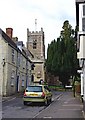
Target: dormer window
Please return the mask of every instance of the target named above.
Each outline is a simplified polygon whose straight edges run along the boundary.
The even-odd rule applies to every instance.
[[[37,40],[33,40],[33,49],[36,49],[37,47]]]

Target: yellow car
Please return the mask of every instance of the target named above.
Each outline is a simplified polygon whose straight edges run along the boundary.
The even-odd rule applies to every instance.
[[[40,102],[41,104],[41,102],[45,104],[46,105],[48,105],[48,102],[49,104],[52,100],[52,94],[47,85],[31,85],[27,87],[24,93],[23,98],[23,104],[25,105],[29,102]]]

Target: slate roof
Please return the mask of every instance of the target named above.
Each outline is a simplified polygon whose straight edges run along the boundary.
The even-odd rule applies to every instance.
[[[7,43],[13,47],[16,47],[14,48],[18,49],[17,46],[9,36],[0,28],[0,33],[3,38],[4,38]]]
[[[25,55],[23,56],[26,57],[29,61],[29,58],[27,56],[26,51],[22,50],[24,51],[22,53],[21,50],[17,47],[16,43],[14,43],[12,39],[0,28],[0,34],[9,45],[20,52],[21,54]],[[31,55],[32,55],[30,51],[29,51]],[[23,53],[24,53],[25,54],[23,54]],[[29,54],[28,55],[29,57]]]

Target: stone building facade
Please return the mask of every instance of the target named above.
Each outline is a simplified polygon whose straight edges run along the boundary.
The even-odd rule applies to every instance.
[[[33,78],[33,82],[37,82],[41,79],[45,80],[45,71],[44,67],[45,59],[45,48],[44,39],[44,35],[43,28],[41,28],[41,31],[37,32],[39,31],[31,32],[30,32],[28,28],[27,31],[27,48],[30,52],[31,50],[31,52],[34,56],[34,59],[33,57],[32,61],[34,65],[34,68],[32,78],[33,76],[32,80]]]
[[[80,73],[81,79],[81,95],[83,103],[83,109],[85,114],[85,0],[75,0],[76,6],[76,26],[80,29],[78,29],[76,37],[77,39],[77,57],[79,61],[79,62],[80,70],[79,68],[78,73]]]
[[[26,52],[23,45],[23,42],[20,42],[16,40],[18,39],[14,39],[14,42],[12,38],[13,30],[12,28],[7,28],[6,30],[6,34],[1,28],[0,31],[0,78],[1,76],[0,81],[0,95],[5,96],[11,95],[17,93],[15,92],[20,92],[24,91],[27,85],[30,84],[31,80],[31,65],[32,63],[29,57],[29,56],[31,57],[32,56],[28,50]],[[19,42],[19,44],[15,44],[17,43]],[[27,53],[28,51],[28,55]]]

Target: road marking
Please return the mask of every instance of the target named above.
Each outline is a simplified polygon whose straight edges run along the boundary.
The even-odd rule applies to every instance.
[[[46,117],[42,117],[45,118],[53,118],[49,116],[44,116]]]
[[[1,100],[4,102],[12,101],[13,100],[17,98],[15,97],[13,98],[12,98],[8,100],[4,101],[6,100]]]
[[[59,98],[55,98],[58,100],[62,99],[61,98],[60,96]]]
[[[48,109],[52,104],[49,105],[44,107],[40,112],[36,114],[33,118],[35,118],[44,111]],[[55,97],[53,101],[55,101],[57,98],[58,100],[61,95],[62,97],[62,94],[58,95],[57,97]]]
[[[57,98],[59,100],[62,95],[63,94],[58,95],[57,97],[53,98],[53,100],[54,102]]]
[[[82,110],[80,109],[72,109],[74,108],[70,109],[64,109],[66,108],[62,109],[58,109],[60,110],[69,111],[67,110],[71,111],[70,110],[72,111],[75,110],[73,111],[78,110]]]
[[[75,104],[67,104],[69,105],[65,104],[67,105],[61,105],[64,106],[78,106],[83,107],[83,105]]]
[[[65,104],[69,102],[64,102]]]

